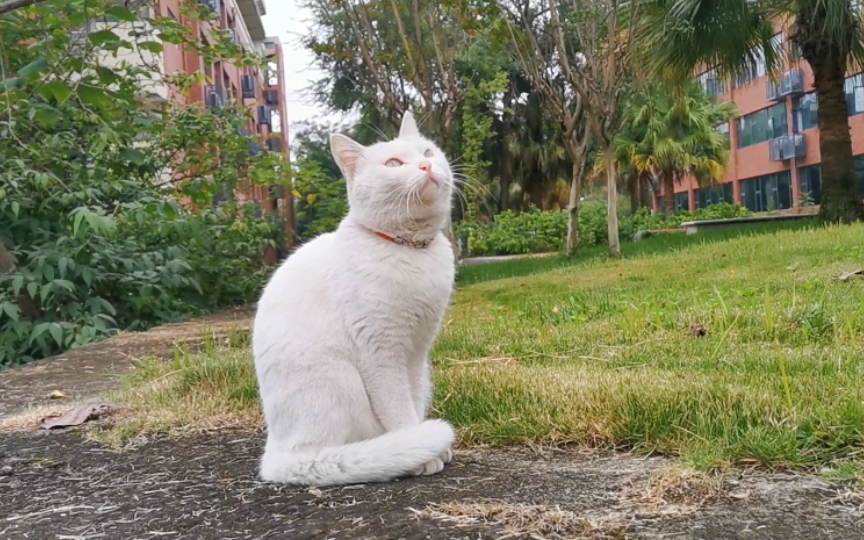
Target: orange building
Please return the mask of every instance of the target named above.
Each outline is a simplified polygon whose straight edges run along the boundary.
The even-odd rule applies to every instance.
[[[206,43],[213,39],[213,32],[219,29],[230,31],[234,41],[247,52],[257,52],[268,60],[266,69],[238,67],[220,62],[209,64],[194,51],[185,51],[180,47],[166,42],[160,59],[163,75],[184,72],[189,74],[202,73],[206,75],[208,82],[192,88],[188,98],[193,102],[203,102],[207,108],[221,108],[229,101],[239,101],[254,111],[246,129],[248,134],[255,135],[260,142],[249,147],[252,152],[271,151],[289,155],[282,47],[278,39],[266,36],[262,20],[266,12],[263,0],[197,0],[217,16],[214,22],[203,22],[181,16],[179,0],[158,0],[155,15],[174,18],[191,29]],[[255,186],[233,195],[239,200],[260,202],[263,213],[282,212],[290,244],[294,225],[294,216],[291,191],[283,186]],[[166,100],[170,90],[164,85],[156,93]]]
[[[719,76],[716,69],[705,70],[696,77],[707,92],[721,100],[730,100],[738,106],[741,116],[718,128],[729,135],[731,148],[728,170],[721,183],[712,187],[702,187],[692,178],[676,185],[676,208],[692,211],[719,202],[738,203],[754,212],[791,209],[821,203],[821,180],[817,97],[814,91],[812,71],[790,40],[785,28],[780,28],[774,37],[774,44],[784,60],[781,71],[771,80],[764,61],[757,61],[748,66],[744,74],[730,80]],[[849,74],[846,80],[846,94],[856,172],[861,192],[864,199],[864,84],[864,75],[860,73]],[[655,197],[655,209],[660,205]]]

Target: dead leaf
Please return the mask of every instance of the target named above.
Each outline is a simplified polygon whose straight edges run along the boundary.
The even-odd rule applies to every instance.
[[[750,490],[742,489],[734,490],[728,493],[728,497],[739,500],[749,499],[751,493]]]
[[[322,498],[324,495],[322,491],[320,489],[316,488],[311,488],[308,493],[316,497],[317,498]]]
[[[49,398],[52,399],[62,399],[67,397],[64,393],[58,390],[54,390],[49,394]]]
[[[847,281],[853,277],[860,277],[864,276],[864,269],[856,269],[858,270],[848,271],[843,273],[837,278],[842,281]]]
[[[90,420],[94,420],[112,408],[111,404],[101,401],[92,401],[78,406],[59,417],[55,418],[44,418],[42,421],[42,428],[47,430],[78,426]]]
[[[699,337],[703,337],[707,335],[707,330],[704,326],[697,324],[693,324],[695,325],[691,325],[691,332],[694,336]]]

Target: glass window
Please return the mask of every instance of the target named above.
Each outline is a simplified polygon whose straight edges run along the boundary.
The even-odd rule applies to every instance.
[[[725,183],[717,186],[701,188],[696,191],[696,205],[699,209],[708,207],[715,204],[724,203],[734,204],[733,187],[731,183]]]
[[[803,207],[805,201],[815,205],[821,204],[821,165],[815,165],[799,168],[800,196],[800,201]]]
[[[749,56],[742,63],[740,71],[734,78],[733,83],[735,87],[741,87],[767,74],[767,67],[762,47],[757,46],[751,49]],[[777,33],[772,37],[771,44],[775,51],[782,56],[783,52],[783,33]]]
[[[690,209],[689,204],[689,192],[684,192],[675,194],[675,205],[676,211],[680,210],[689,212]]]
[[[788,123],[786,115],[786,104],[783,102],[768,108],[738,118],[738,136],[737,147],[742,148],[760,143],[788,134]]]
[[[792,208],[792,201],[791,176],[789,171],[783,171],[778,173],[745,180],[741,182],[742,201],[743,205],[753,212],[762,212]]]
[[[725,94],[727,90],[725,82],[721,77],[717,68],[713,68],[697,76],[698,81],[706,93],[715,97]]]
[[[811,92],[802,96],[795,98],[793,106],[794,132],[804,131],[818,126],[818,99],[816,94]]]
[[[860,155],[853,158],[856,177],[858,181],[859,192],[864,199],[864,155]]]
[[[721,133],[725,137],[727,149],[731,146],[730,140],[730,122],[725,122],[717,126],[717,131]]]
[[[850,77],[845,80],[845,89],[847,105],[848,115],[853,116],[864,113],[864,76],[859,74],[854,76]]]
[[[799,60],[803,58],[803,54],[799,45],[793,41],[790,41],[790,61],[794,62]]]

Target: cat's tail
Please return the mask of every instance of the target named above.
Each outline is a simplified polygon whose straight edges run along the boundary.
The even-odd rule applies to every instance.
[[[312,452],[288,452],[266,448],[260,464],[260,476],[264,481],[318,486],[387,481],[410,474],[428,462],[439,458],[449,450],[455,439],[455,432],[449,424],[442,420],[426,420],[418,425],[384,434],[372,439],[340,446],[328,447]]]

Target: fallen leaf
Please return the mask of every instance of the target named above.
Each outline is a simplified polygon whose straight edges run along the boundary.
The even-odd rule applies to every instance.
[[[49,394],[49,398],[52,399],[60,399],[68,397],[62,392],[58,390],[54,390]]]
[[[860,277],[864,276],[864,269],[859,269],[851,271],[845,272],[840,275],[838,279],[842,281],[847,281],[853,277]]]
[[[320,498],[324,496],[323,492],[321,490],[316,488],[309,489],[309,493],[317,498]]]
[[[691,332],[694,336],[699,337],[703,337],[707,335],[707,330],[704,326],[697,324],[693,324],[695,325],[691,325]]]
[[[750,491],[745,489],[741,489],[737,490],[734,490],[728,493],[728,496],[733,499],[742,500],[746,499],[750,497]]]
[[[76,407],[59,417],[55,418],[46,418],[42,419],[42,428],[47,430],[78,426],[90,420],[95,419],[112,408],[111,404],[101,401],[92,401]]]

